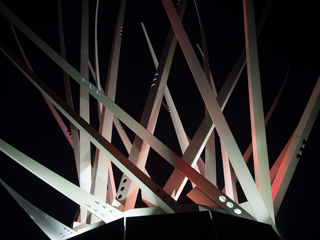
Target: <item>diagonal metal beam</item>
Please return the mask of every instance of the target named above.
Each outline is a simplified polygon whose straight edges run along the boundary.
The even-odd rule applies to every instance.
[[[60,222],[33,205],[16,192],[0,178],[0,182],[6,189],[10,194],[19,204],[27,213],[30,217],[47,236],[51,239],[63,240],[66,239],[71,238],[78,235],[78,233],[69,227],[65,225]]]
[[[290,182],[292,178],[293,174],[301,156],[303,149],[304,145],[306,142],[320,109],[320,76],[311,95],[301,118],[296,129],[295,130],[287,150],[281,164],[276,176],[272,184],[272,191],[273,199],[275,214],[277,214]]]

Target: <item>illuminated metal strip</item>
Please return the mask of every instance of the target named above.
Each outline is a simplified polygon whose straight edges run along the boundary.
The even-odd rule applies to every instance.
[[[72,123],[70,121],[70,126],[71,134],[73,142],[73,148],[76,165],[78,177],[78,180],[80,180],[80,161],[79,136],[78,131]],[[61,0],[59,0],[58,3],[58,18],[60,47],[61,53],[62,58],[66,60],[66,54],[64,37],[63,24],[62,15]],[[65,89],[66,101],[69,106],[74,109],[72,96],[70,82],[69,76],[64,70],[63,72],[63,76]]]
[[[89,1],[87,0],[82,0],[81,30],[80,47],[81,48],[80,55],[80,72],[84,77],[89,78],[89,66],[88,68],[89,49]],[[80,187],[90,193],[91,183],[91,165],[90,142],[88,138],[80,131],[79,141],[80,140],[79,152],[80,158],[80,174],[79,183]],[[84,88],[80,87],[80,93],[79,108],[80,116],[86,121],[90,124],[90,113],[89,94]],[[87,215],[86,211],[82,208],[80,208],[80,219],[81,223],[86,223]]]
[[[51,48],[43,41],[29,28],[8,9],[0,2],[0,11],[9,19],[31,40],[43,51],[58,65],[68,73],[78,84],[87,89],[93,97],[102,102],[105,107],[106,107],[133,131],[137,134],[145,141],[166,160],[185,175],[189,180],[193,182],[215,202],[227,212],[232,215],[236,215],[233,208],[230,208],[225,204],[232,200],[222,194],[219,190],[187,164],[173,152],[131,117],[112,101],[96,89],[94,85],[88,82],[82,75],[63,59]],[[250,219],[255,219],[242,208],[241,209],[241,216]],[[1,44],[6,55],[11,59],[7,49]],[[219,196],[223,196],[227,201],[223,202],[219,201]],[[20,62],[16,57],[12,61],[17,67],[16,62]],[[139,181],[140,175],[138,178],[133,175],[134,179]],[[23,65],[19,64],[19,69],[23,69]],[[102,144],[97,147],[102,148]],[[24,71],[29,72],[25,68]],[[64,104],[63,100],[60,104]],[[96,137],[100,137],[99,133]],[[88,127],[91,129],[90,124]],[[113,161],[117,161],[115,158]],[[142,175],[143,178],[146,175]]]
[[[257,220],[274,226],[273,220],[272,220],[263,200],[260,195],[258,190],[255,185],[250,173],[244,161],[240,151],[231,132],[217,102],[207,80],[190,42],[179,18],[170,0],[162,0],[168,16],[184,54],[204,101],[207,107],[209,113],[222,141],[224,144],[233,167],[238,177],[239,181]]]
[[[259,64],[255,28],[255,24],[253,0],[243,0],[244,24],[245,34],[246,50],[247,66],[249,97],[251,128],[253,152],[255,180],[257,187],[273,221],[275,221],[273,207],[271,188],[271,182],[265,180],[270,177],[269,168],[269,161],[267,147],[265,128],[264,115],[263,107],[261,86]]]
[[[196,0],[194,0],[195,9],[197,13],[199,23],[200,27],[201,36],[202,42],[202,47],[203,51],[202,52],[204,63],[204,72],[206,76],[209,81],[211,87],[216,97],[217,95],[217,93],[215,85],[210,71],[209,57],[208,52],[207,45],[204,28],[201,16],[197,5]]]
[[[45,101],[54,117],[60,127],[60,128],[67,139],[71,146],[73,146],[73,142],[71,137],[68,131],[68,129],[61,118],[56,110],[51,103],[51,102],[46,99],[45,96],[42,95]],[[15,30],[12,24],[13,23],[10,23],[13,33],[19,48],[22,55],[26,64],[31,71],[33,71],[33,69],[23,49]]]
[[[121,33],[124,20],[126,4],[126,0],[122,0],[120,3],[115,27],[113,40],[106,82],[105,91],[106,95],[113,101],[115,101],[116,90],[118,70],[120,54],[121,44]],[[109,184],[109,200],[112,201],[116,196],[115,185],[113,177],[108,179],[109,174],[113,175],[111,163],[107,156],[97,149],[96,159],[94,164],[93,185],[90,192],[101,199],[106,199],[107,195],[106,189]],[[102,108],[99,131],[102,136],[106,138],[107,141],[111,142],[112,134],[112,130],[114,119],[114,115],[98,101]],[[98,64],[98,60],[96,60],[96,64]],[[96,72],[96,73],[98,77],[98,72]],[[98,84],[98,78],[97,81]]]
[[[233,173],[231,165],[225,148],[222,142],[221,143],[221,151],[223,167],[224,179],[225,187],[223,191],[225,191],[225,194],[238,203],[238,199],[237,192],[233,176]]]
[[[85,209],[98,217],[102,220],[107,223],[123,217],[123,213],[110,205],[93,196],[77,186],[45,167],[11,146],[5,142],[0,138],[0,147],[1,151],[11,158],[27,170],[70,199]]]
[[[213,131],[212,133],[208,139],[206,144],[205,151],[205,160],[206,158],[205,165],[205,176],[210,182],[216,186],[217,186],[216,166],[216,154],[215,139],[215,135]],[[210,80],[211,86],[214,86],[213,78],[210,70]],[[199,45],[197,43],[197,46],[202,56],[204,57],[203,53]],[[215,88],[212,87],[213,92],[216,97],[217,95],[216,88],[214,87]],[[200,158],[198,162],[197,161],[198,167],[201,163]]]
[[[265,126],[267,126],[272,115],[276,106],[278,103],[279,99],[282,94],[283,90],[285,86],[289,75],[290,69],[291,68],[289,68],[286,75],[284,80],[278,92],[276,97],[273,102],[272,105],[269,110],[264,120],[265,124]],[[247,162],[249,161],[252,154],[252,144],[251,142],[243,156],[245,161]]]
[[[297,165],[303,149],[304,145],[307,140],[311,130],[319,112],[320,108],[320,77],[319,77],[302,116],[296,129],[294,132],[292,139],[286,152],[280,167],[272,185],[272,189],[274,208],[275,214],[277,214],[294,172]]]
[[[98,0],[97,0],[96,4],[95,17],[94,37],[94,51],[95,67],[96,83],[97,88],[101,91],[100,76],[99,66],[98,49],[98,32],[97,28],[98,22],[98,15],[99,5],[100,1]],[[99,112],[101,112],[102,106],[100,102],[99,105]]]
[[[16,192],[2,180],[0,178],[0,182],[6,189],[11,195],[28,214],[30,217],[38,226],[50,239],[54,239],[61,240],[68,239],[78,235],[78,233],[72,229],[53,218],[38,208],[33,205],[21,196]]]
[[[125,132],[122,126],[122,125],[117,117],[114,116],[114,117],[113,121],[119,135],[128,153],[129,154],[131,150],[132,146],[132,144],[129,138]]]
[[[177,41],[175,37],[172,29],[170,29],[163,49],[158,67],[152,83],[150,91],[144,107],[140,122],[140,124],[153,134],[156,126],[163,96],[171,66]],[[128,158],[131,161],[138,166],[141,170],[145,169],[150,146],[147,142],[143,141],[140,137],[136,135],[133,142],[133,146]],[[124,207],[124,211],[134,208],[139,188],[128,179],[127,182],[120,184],[117,193],[118,199]],[[184,0],[178,8],[180,18],[183,18],[186,3]],[[124,174],[121,179],[127,178]],[[147,196],[147,193],[142,196]]]
[[[246,63],[246,53],[244,48],[243,50],[239,56],[234,66],[230,72],[219,93],[217,97],[217,100],[220,106],[222,111],[227,103],[232,92],[239,78]],[[271,6],[272,0],[269,0],[266,5],[262,14],[256,26],[256,30],[257,36],[258,37],[260,33],[265,21]]]

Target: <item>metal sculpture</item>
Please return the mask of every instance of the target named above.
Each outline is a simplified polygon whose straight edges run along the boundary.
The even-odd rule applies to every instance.
[[[265,128],[283,90],[288,74],[266,117],[264,117],[257,46],[257,39],[271,5],[269,1],[255,26],[253,1],[243,1],[245,37],[245,49],[241,54],[222,87],[218,93],[211,73],[204,27],[196,2],[193,5],[198,17],[202,41],[202,49],[195,50],[182,23],[187,1],[177,1],[176,6],[169,0],[162,0],[163,5],[171,26],[159,60],[157,58],[143,22],[142,27],[153,61],[155,69],[140,120],[133,117],[117,103],[116,96],[121,45],[125,22],[126,0],[121,0],[116,21],[107,74],[106,83],[102,83],[98,52],[98,22],[99,0],[96,5],[94,36],[94,47],[89,46],[89,0],[82,0],[82,8],[80,45],[81,49],[79,71],[67,62],[61,2],[58,3],[60,54],[55,51],[1,2],[0,11],[12,24],[12,30],[24,59],[25,64],[1,42],[1,51],[34,86],[40,91],[73,150],[79,185],[74,184],[24,154],[6,142],[6,139],[0,140],[0,150],[33,174],[80,206],[79,216],[73,225],[73,229],[52,218],[27,201],[1,180],[3,185],[45,233],[50,239],[68,239],[99,226],[103,222],[107,224],[124,217],[199,211],[199,206],[209,211],[218,211],[234,216],[271,225],[277,233],[275,218],[298,162],[300,154],[318,114],[320,105],[320,79],[316,84],[301,119],[277,160],[269,162]],[[191,139],[187,134],[168,86],[169,74],[178,42],[205,105],[202,121]],[[247,65],[252,142],[246,152],[242,154],[223,112],[246,63]],[[62,100],[33,70],[15,29],[18,29],[63,70],[66,101]],[[155,135],[155,131],[162,107],[170,117],[181,150],[173,150]],[[153,164],[154,152],[172,166],[159,172],[168,171],[165,184],[161,187],[157,182],[156,177],[148,173],[147,164]],[[220,140],[224,184],[219,185],[217,180],[219,172],[216,167],[220,160],[217,156],[216,141]],[[79,112],[75,110],[71,87],[72,80],[79,84]],[[92,98],[97,103],[98,127],[90,123]],[[178,200],[183,191],[187,191],[187,196],[194,204],[187,207]],[[115,145],[112,138],[115,129],[125,147],[121,149]],[[253,154],[253,174],[246,165]],[[94,49],[94,65],[90,63],[89,49]],[[121,177],[114,175],[115,167],[121,171]],[[66,126],[60,114],[69,121],[70,127]],[[243,190],[244,196],[238,197],[239,189]],[[188,180],[192,185],[191,189],[187,184]],[[145,206],[138,208],[139,202]]]

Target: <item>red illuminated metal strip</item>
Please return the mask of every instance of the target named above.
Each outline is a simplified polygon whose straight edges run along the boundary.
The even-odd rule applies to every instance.
[[[232,167],[229,160],[227,153],[224,146],[222,142],[221,143],[221,151],[223,167],[224,178],[225,188],[225,194],[235,201],[236,202],[238,202],[238,198],[237,191],[235,183],[233,176],[233,172]]]
[[[80,161],[79,136],[78,131],[72,123],[70,121],[70,126],[71,134],[73,142],[73,148],[76,165],[78,176],[78,180],[80,180]],[[62,17],[61,0],[59,0],[58,3],[58,18],[60,47],[61,53],[62,58],[66,60],[66,54],[64,37],[63,24]],[[72,96],[70,82],[69,75],[64,71],[63,70],[63,75],[65,90],[66,99],[67,103],[70,107],[74,109]]]
[[[243,159],[240,151],[237,145],[217,102],[210,88],[209,84],[188,38],[185,32],[181,22],[171,1],[169,0],[162,0],[164,6],[170,21],[192,73],[214,124],[224,144],[233,167],[238,177],[240,183],[250,205],[257,220],[274,226],[274,223],[256,187],[249,171]]]
[[[253,152],[255,180],[257,187],[273,221],[275,221],[274,216],[271,188],[271,182],[267,180],[270,176],[269,171],[269,161],[267,147],[265,128],[263,107],[260,74],[257,46],[255,28],[255,24],[253,0],[243,0],[244,23],[245,35],[246,50],[247,66],[249,97],[251,128]]]
[[[44,95],[42,95],[45,101],[54,117],[60,127],[60,128],[67,139],[71,146],[73,146],[73,142],[69,132],[68,133],[68,129],[61,118],[56,110],[53,106],[50,101],[48,101]],[[33,71],[33,69],[22,47],[12,23],[10,23],[13,33],[19,48],[22,55],[26,64],[31,71]]]
[[[272,167],[270,171],[270,178],[272,184],[278,172],[282,162],[288,149],[289,145],[293,138],[294,134],[293,134],[288,141],[283,149],[275,162]]]
[[[275,214],[277,214],[294,172],[297,165],[302,152],[300,149],[304,147],[305,141],[307,141],[309,135],[320,109],[320,77],[319,77],[302,116],[297,127],[294,132],[292,139],[289,145],[281,164],[276,176],[272,184],[272,191],[274,208]]]
[[[217,100],[222,110],[223,110],[228,101],[229,98],[239,78],[246,63],[246,54],[245,49],[243,49],[234,66],[230,72],[220,91],[218,95]],[[272,0],[269,0],[266,5],[262,14],[256,26],[256,30],[257,36],[258,37],[260,33],[265,21],[271,6]]]

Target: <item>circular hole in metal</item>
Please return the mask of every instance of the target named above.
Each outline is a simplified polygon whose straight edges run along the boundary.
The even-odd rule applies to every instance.
[[[225,202],[226,201],[226,197],[224,196],[219,196],[219,200],[222,202]]]
[[[237,208],[233,210],[235,211],[234,212],[239,215],[243,212],[239,209]]]
[[[123,186],[122,186],[120,187],[120,191],[122,191],[126,188]]]
[[[102,92],[99,90],[96,91],[97,95],[102,96]]]
[[[118,197],[118,199],[121,199],[122,198],[122,194],[119,194]]]
[[[95,90],[97,88],[92,84],[90,84],[89,87],[91,90]]]
[[[121,181],[124,183],[128,182],[127,181],[127,178],[125,178]]]
[[[296,156],[297,158],[301,158],[301,154],[299,152]]]
[[[305,144],[307,143],[307,139],[304,139],[302,143]]]
[[[230,202],[228,202],[226,203],[227,207],[232,208],[233,208],[234,204]]]

